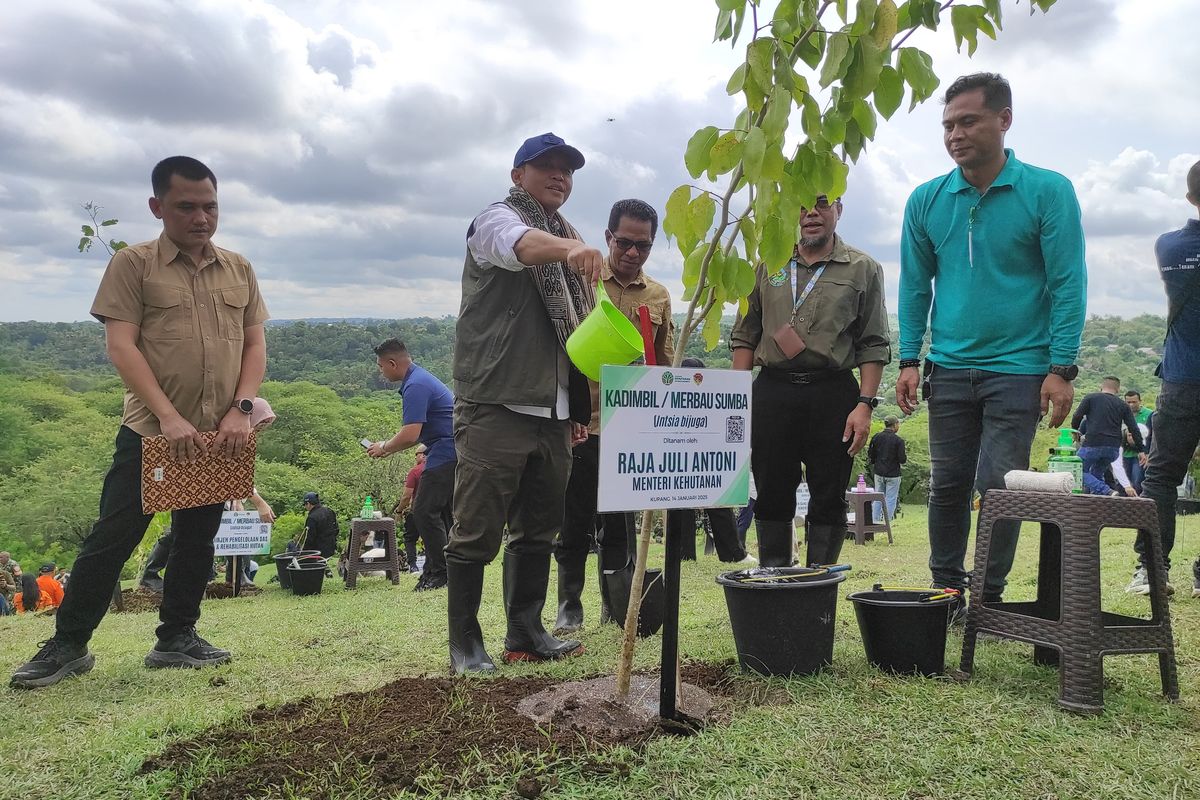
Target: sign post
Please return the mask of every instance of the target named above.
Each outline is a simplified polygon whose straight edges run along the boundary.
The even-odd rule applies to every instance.
[[[604,365],[601,370],[600,444],[598,510],[604,512],[663,509],[696,509],[743,506],[748,502],[750,471],[750,373],[746,371],[661,367]],[[660,678],[660,716],[669,720],[676,717],[680,551],[682,543],[667,532],[664,574],[665,610]],[[630,596],[629,619],[636,620],[641,596]],[[621,671],[629,668],[623,659]]]
[[[243,555],[270,554],[271,524],[262,522],[257,511],[224,511],[222,515],[221,523],[214,541],[214,556],[234,557],[231,563],[233,592],[235,597],[240,594],[242,570],[238,568],[237,557]]]

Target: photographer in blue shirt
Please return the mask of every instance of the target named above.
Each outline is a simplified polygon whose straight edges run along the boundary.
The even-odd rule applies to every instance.
[[[932,474],[929,504],[930,566],[934,585],[966,590],[968,577],[963,565],[969,533],[972,487],[982,493],[1002,486],[1006,471],[1028,468],[1031,445],[1039,418],[1053,409],[1049,424],[1059,426],[1071,409],[1086,302],[1086,271],[1080,209],[1071,183],[1062,175],[1018,161],[1003,140],[1013,121],[1011,88],[999,74],[978,73],[958,78],[946,91],[943,130],[945,147],[958,168],[916,188],[907,202],[902,232],[899,295],[900,373],[896,388],[898,406],[909,415],[918,405],[918,388],[928,404]],[[999,601],[1014,555],[1019,522],[1003,521],[995,524],[984,602]],[[932,336],[922,379],[920,355],[927,328]]]

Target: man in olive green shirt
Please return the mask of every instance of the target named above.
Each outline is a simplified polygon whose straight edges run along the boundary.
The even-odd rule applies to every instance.
[[[801,239],[790,262],[769,274],[760,264],[746,314],[738,317],[731,336],[734,369],[762,368],[754,383],[752,407],[752,469],[758,492],[754,513],[762,567],[791,565],[796,488],[805,477],[810,488],[806,563],[833,563],[837,559],[846,530],[846,492],[854,457],[866,441],[883,367],[891,360],[890,339],[884,300],[882,267],[870,256],[846,244],[835,232],[843,203],[820,196],[812,209],[801,209]],[[851,371],[858,366],[862,389]]]

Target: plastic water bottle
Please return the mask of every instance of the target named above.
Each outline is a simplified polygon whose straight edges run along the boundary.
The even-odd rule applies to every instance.
[[[865,480],[864,474],[860,473],[858,477],[857,483],[856,487],[854,491],[860,493],[866,493],[868,490]]]
[[[368,495],[365,500],[360,513],[360,518],[365,519],[372,519],[374,516],[374,510],[372,497]]]
[[[1063,472],[1071,474],[1073,481],[1073,493],[1083,494],[1083,460],[1077,456],[1072,434],[1077,432],[1070,428],[1065,427],[1060,429],[1059,440],[1056,446],[1051,451],[1052,455],[1048,460],[1048,473]]]

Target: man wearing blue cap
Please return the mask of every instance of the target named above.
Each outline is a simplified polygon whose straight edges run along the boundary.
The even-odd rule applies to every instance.
[[[507,622],[504,657],[507,662],[558,659],[581,650],[580,642],[559,640],[546,631],[541,618],[548,584],[551,553],[562,519],[573,444],[585,440],[591,402],[586,379],[570,362],[564,349],[567,338],[594,305],[594,287],[605,261],[599,250],[584,243],[576,230],[558,212],[571,194],[574,172],[584,165],[584,156],[553,133],[528,138],[515,154],[508,197],[487,207],[469,226],[453,369],[455,384],[454,435],[458,459],[454,498],[454,523],[446,550],[451,668],[457,673],[494,670],[477,618],[485,566],[498,554],[506,528],[508,537],[503,566],[503,593]]]

